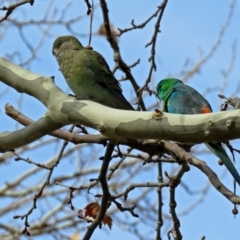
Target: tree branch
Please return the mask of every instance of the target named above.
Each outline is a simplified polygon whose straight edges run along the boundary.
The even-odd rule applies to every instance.
[[[0,8],[0,10],[5,11],[6,11],[6,12],[5,16],[0,19],[0,23],[7,19],[10,14],[18,7],[27,3],[30,3],[28,4],[32,5],[34,4],[34,0],[23,0],[23,1],[12,4],[7,7],[3,6],[4,7]]]

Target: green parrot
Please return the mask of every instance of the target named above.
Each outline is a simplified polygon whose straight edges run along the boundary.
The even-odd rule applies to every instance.
[[[119,83],[114,76],[102,55],[92,49],[84,48],[75,36],[62,36],[54,40],[52,52],[58,62],[61,71],[67,83],[72,91],[76,94],[79,99],[86,99],[94,101],[112,108],[127,110],[134,110],[130,103],[125,98],[122,93],[122,90]],[[115,145],[115,144],[109,141],[105,152],[104,161],[108,165],[112,155]],[[101,172],[99,176],[100,179]]]
[[[130,104],[124,97],[119,83],[114,76],[105,60],[102,55],[92,49],[84,48],[77,38],[73,36],[61,36],[54,41],[52,51],[58,62],[61,71],[67,83],[72,91],[81,99],[88,99],[113,108],[127,110],[134,110]]]
[[[211,113],[212,111],[211,107],[209,103],[201,94],[191,87],[186,85],[180,80],[173,78],[164,79],[158,83],[157,88],[157,95],[160,100],[163,100],[163,111],[171,113],[182,114],[198,114]],[[240,178],[239,174],[233,164],[220,142],[214,142],[209,143],[204,143],[217,157],[221,159],[223,163],[226,167],[233,177],[238,183],[240,186]]]

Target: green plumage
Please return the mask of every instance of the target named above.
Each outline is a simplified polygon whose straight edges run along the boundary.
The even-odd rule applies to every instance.
[[[133,110],[133,108],[130,104],[124,97],[120,85],[109,68],[109,67],[102,55],[97,52],[90,49],[84,48],[77,38],[73,36],[63,36],[58,38],[54,41],[53,48],[53,52],[58,62],[61,71],[64,76],[66,81],[70,88],[79,98],[84,99],[88,99],[113,108],[128,110]]]

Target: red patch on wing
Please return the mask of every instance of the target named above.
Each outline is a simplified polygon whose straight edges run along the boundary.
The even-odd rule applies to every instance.
[[[202,106],[201,113],[203,114],[207,113],[211,113],[212,112],[210,108],[206,106],[204,106],[203,108]]]

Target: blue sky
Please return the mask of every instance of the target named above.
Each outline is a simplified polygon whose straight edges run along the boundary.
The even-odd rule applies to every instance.
[[[168,76],[183,77],[182,70],[187,59],[189,63],[185,70],[191,69],[199,60],[200,54],[203,58],[216,42],[218,35],[228,16],[231,1],[220,1],[180,0],[178,1],[169,1],[161,23],[161,32],[158,36],[156,47],[156,54],[157,72],[154,73],[150,86],[154,90],[158,81]],[[240,53],[239,47],[240,35],[239,23],[240,19],[240,7],[238,1],[234,8],[234,13],[228,28],[225,32],[220,45],[214,54],[201,68],[199,72],[194,75],[188,80],[188,84],[195,88],[202,93],[206,93],[206,98],[210,101],[214,111],[219,111],[219,99],[216,94],[223,91],[226,96],[231,96],[240,84],[240,61],[238,57]],[[180,217],[181,231],[185,239],[200,239],[204,234],[209,239],[236,239],[239,235],[239,228],[240,220],[238,215],[235,219],[231,213],[233,206],[211,186],[202,203],[188,214]],[[130,65],[140,57],[141,63],[131,70],[139,85],[143,84],[147,78],[150,64],[148,60],[150,53],[150,48],[145,48],[146,43],[150,41],[152,36],[156,19],[154,18],[151,23],[141,30],[135,30],[122,35],[119,39],[119,44],[123,60]],[[153,1],[144,0],[138,1],[128,0],[116,1],[108,2],[110,20],[114,26],[122,29],[130,26],[130,22],[133,18],[136,24],[142,23],[156,10],[156,6],[160,5],[161,1]],[[17,127],[22,128],[15,122],[4,115],[4,104],[10,103],[29,117],[36,120],[44,114],[46,108],[36,100],[24,94],[20,94],[9,88],[6,93],[1,94],[7,87],[0,82],[0,131],[12,131]],[[52,43],[57,36],[71,34],[64,26],[52,26],[50,30],[51,34],[45,38],[44,42],[37,54],[37,59],[25,67],[37,73],[48,76],[55,76],[55,81],[65,92],[70,92],[58,68],[56,61],[51,53]],[[0,42],[0,55],[7,57],[17,51],[22,55],[22,62],[30,57],[30,51],[23,43],[16,28],[6,21],[2,24],[6,29],[4,36]],[[75,24],[73,28],[83,45],[87,45],[88,41],[87,35],[89,31],[89,19],[85,16],[86,8],[84,1],[74,0],[63,18],[68,19],[82,15],[82,19]],[[25,5],[14,11],[10,18],[18,20],[42,19],[49,1],[35,1],[34,6]],[[92,41],[93,48],[104,56],[111,67],[114,67],[113,52],[108,43],[102,36],[94,35]],[[114,225],[112,231],[97,230],[92,239],[121,239],[125,238],[135,240],[139,238],[122,230]],[[184,183],[188,185],[191,190],[197,190],[204,186],[207,178],[198,170],[191,166],[191,171],[183,177]],[[9,173],[20,174],[26,169],[31,168],[24,163],[15,162],[10,170],[8,164],[0,170],[0,185],[9,180]],[[181,212],[196,201],[198,197],[186,194],[181,186],[177,191],[177,198],[178,202],[177,211]],[[35,26],[29,26],[23,30],[27,39],[32,46],[37,46],[41,35],[39,29]],[[29,153],[29,157],[39,161],[49,159],[57,150],[48,148],[48,153],[42,151]],[[213,155],[199,154],[199,158],[204,159],[220,176],[224,171],[216,164],[217,160]],[[233,68],[227,79],[226,85],[223,85],[223,72],[227,71],[231,61],[233,43],[236,47],[236,57]],[[97,31],[102,22],[102,17],[100,7],[96,6],[93,24],[93,32]],[[126,98],[134,101],[135,96],[132,88],[128,82],[123,82],[122,86]],[[141,181],[156,181],[156,170],[152,174],[148,171],[137,179]],[[227,172],[223,177],[223,182],[232,189],[232,180]],[[154,96],[145,98],[147,107],[158,101]],[[58,1],[54,1],[50,15],[54,12],[54,8],[62,8],[66,5],[60,6]],[[154,231],[155,226],[143,226],[143,232]],[[234,147],[239,148],[239,141],[233,141]],[[165,202],[164,209],[168,213],[168,201]],[[237,154],[237,169],[240,169],[239,158]],[[58,172],[64,171],[65,165],[59,167]],[[164,191],[164,196],[167,201],[168,197],[168,191]],[[56,14],[55,20],[60,17],[60,9]],[[117,72],[116,76],[120,79],[122,72]],[[19,60],[16,56],[13,61],[18,64]],[[206,149],[202,146],[196,148],[197,150]],[[171,168],[164,164],[164,169]],[[209,92],[210,87],[216,89]],[[43,24],[42,29],[48,28]],[[162,239],[168,239],[164,235]]]

